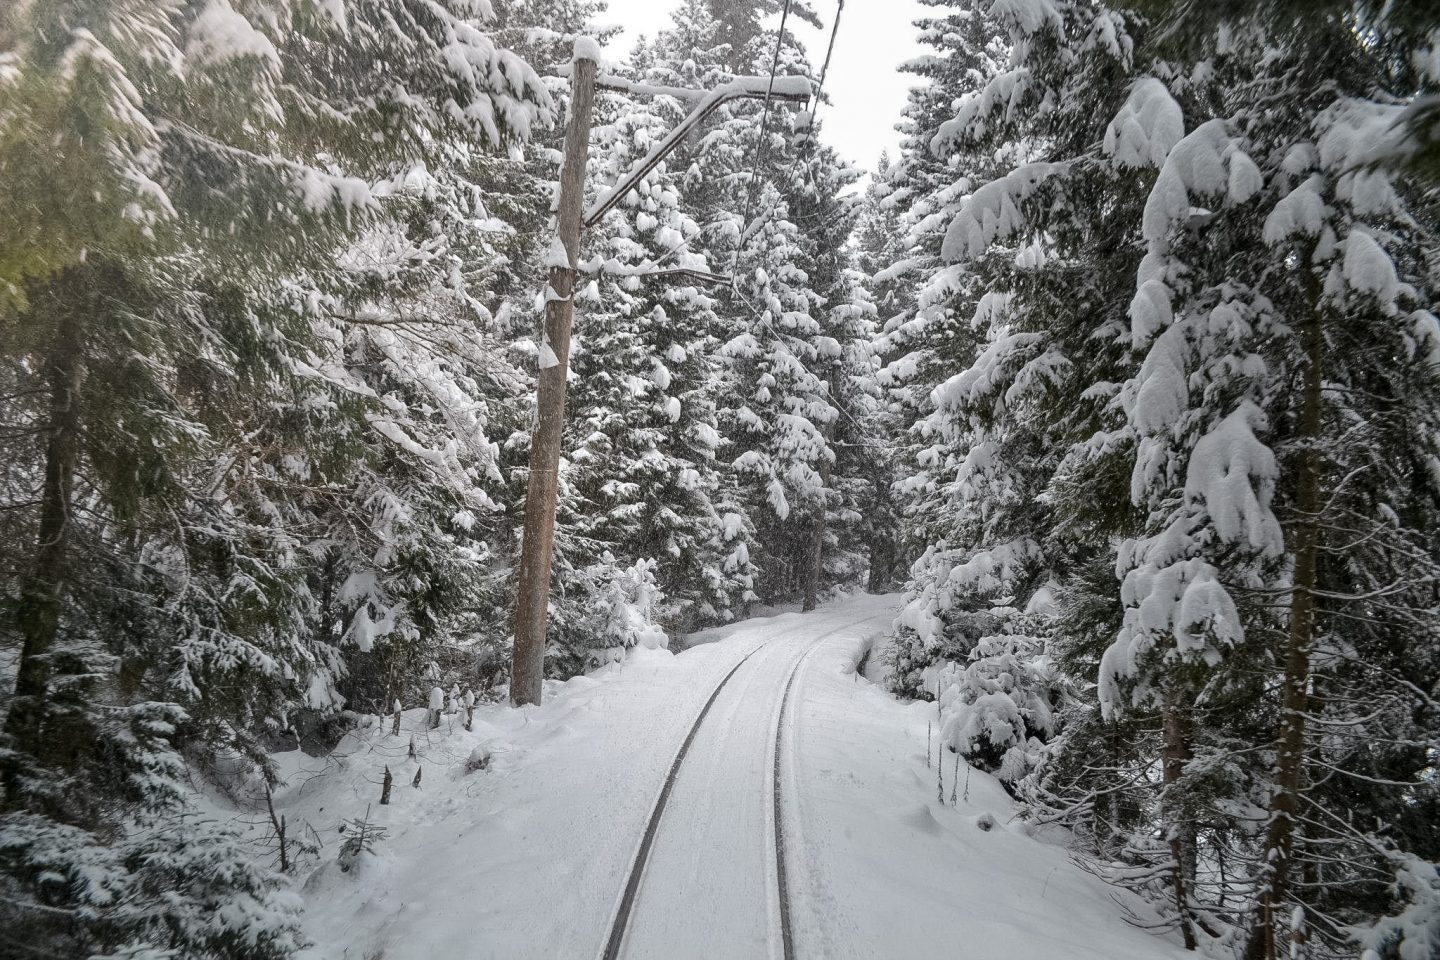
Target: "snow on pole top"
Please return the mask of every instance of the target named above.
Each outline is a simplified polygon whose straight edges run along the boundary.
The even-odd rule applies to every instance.
[[[562,241],[557,237],[552,239],[544,258],[543,265],[548,268],[571,268],[571,258]]]
[[[572,61],[587,60],[598,63],[602,57],[599,43],[594,38],[587,36],[576,37],[574,44]]]

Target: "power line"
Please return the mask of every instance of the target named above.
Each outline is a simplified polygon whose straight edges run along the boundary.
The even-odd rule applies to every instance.
[[[798,148],[785,179],[791,180],[802,158],[813,159],[813,148],[815,144],[816,117],[823,100],[823,89],[832,59],[845,0],[837,0],[837,10],[834,18],[821,71],[813,95],[813,106],[809,111],[809,122],[807,130],[808,145],[812,152],[810,158]],[[731,291],[769,332],[779,346],[799,363],[805,363],[788,345],[782,336],[754,304],[738,290],[738,257],[746,239],[754,179],[759,177],[758,166],[752,166],[751,190],[747,194],[747,206],[732,265],[731,278]],[[874,376],[878,375],[877,358],[868,343],[862,337],[859,341],[865,356],[867,372]],[[836,410],[851,421],[862,437],[869,439],[866,427],[847,410],[837,399]],[[882,442],[856,444],[897,453],[899,448]],[[784,14],[782,14],[780,34],[777,38],[775,61],[776,65],[783,40]],[[818,196],[819,188],[814,178],[813,165],[807,161],[806,169],[810,176],[811,184]],[[676,248],[666,255],[667,259],[680,248]],[[777,66],[772,66],[772,83]],[[762,140],[766,128],[762,122]],[[851,445],[828,441],[834,445]],[[785,11],[788,15],[789,4],[788,0]],[[768,111],[764,121],[768,122]]]
[[[785,34],[785,27],[791,7],[792,0],[785,0],[770,70],[767,92],[762,108],[762,122],[760,132],[751,166],[751,178],[747,188],[746,204],[741,220],[741,231],[732,262],[732,277],[738,264],[738,258],[754,198],[755,185],[759,175],[760,162],[768,148],[768,133],[770,101]]]
[[[835,18],[832,24],[832,29],[818,85],[822,89],[826,77],[833,52],[840,19],[843,12],[844,0],[837,0],[837,10]],[[817,95],[817,111],[818,109],[818,93]]]
[[[815,134],[818,111],[823,101],[823,89],[835,46],[844,0],[837,0],[837,11],[833,21],[824,61],[813,95],[813,106],[808,110],[809,118],[806,133],[807,143],[803,147],[797,147],[796,152],[785,178],[787,182],[793,180],[796,169],[808,149],[813,157],[813,150],[816,144]],[[749,202],[742,223],[742,228],[738,241],[731,275],[736,272],[739,254],[750,232],[749,219]],[[810,177],[811,184],[818,197],[819,189],[814,177],[813,166],[807,161],[806,170]],[[758,176],[758,169],[752,172],[752,188],[754,178]],[[777,38],[777,60],[780,42]],[[782,31],[779,39],[783,39],[783,19]]]
[[[837,0],[837,9],[832,26],[822,67],[813,96],[814,107],[809,111],[809,123],[807,134],[809,141],[808,146],[813,149],[815,142],[816,118],[820,107],[823,102],[823,89],[832,59],[845,0]],[[739,294],[737,270],[739,253],[749,228],[742,230],[737,246],[734,263],[732,269],[731,283],[735,293],[757,317],[769,328],[770,325],[749,301]],[[866,367],[873,376],[880,372],[876,367],[877,358],[867,342],[861,341],[866,357]],[[793,178],[796,168],[805,155],[798,148],[786,177],[787,181]],[[806,162],[806,169],[810,176],[811,184],[818,196],[819,188],[814,178],[813,164]],[[771,326],[770,331],[782,346],[790,353],[788,348]],[[779,42],[777,38],[777,60],[779,49]],[[783,16],[782,18],[782,40],[783,38]],[[807,160],[813,160],[813,154]],[[748,222],[748,207],[746,218]],[[744,220],[741,227],[746,225]],[[860,425],[856,420],[856,427]]]
[[[741,228],[732,262],[732,277],[738,264],[738,258],[749,232],[749,219],[754,197],[754,186],[759,176],[758,161],[762,146],[768,147],[766,140],[769,117],[769,90],[767,92],[760,136],[752,159],[750,183],[747,187],[747,201],[741,221]],[[844,6],[844,0],[837,0],[837,11],[833,22],[821,71],[812,96],[813,107],[807,102],[809,118],[807,133],[813,146],[816,117],[823,98],[823,90],[833,55],[840,19]],[[787,0],[783,12],[769,79],[772,87],[778,70],[778,61],[784,38],[784,28],[790,7],[790,0]],[[688,249],[688,241],[681,241],[652,265],[658,268],[679,253]],[[792,178],[802,156],[798,149],[786,179]],[[813,167],[806,163],[812,184],[818,193],[818,186],[814,181]]]
[[[732,289],[736,298],[751,311],[754,316],[771,335],[776,343],[797,362],[804,366],[806,362],[796,354],[785,341],[784,337],[761,311],[732,284]],[[839,413],[850,420],[860,433],[860,437],[873,440],[864,424],[846,409],[844,405],[838,402],[839,398],[835,398],[834,407]],[[885,450],[892,453],[901,452],[902,448],[883,442],[876,442],[857,444],[848,444],[835,441],[827,438],[826,443],[833,446],[859,446]]]

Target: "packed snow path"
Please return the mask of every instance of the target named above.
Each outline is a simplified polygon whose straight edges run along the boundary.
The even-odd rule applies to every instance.
[[[615,955],[630,958],[784,958],[777,871],[777,810],[795,958],[900,958],[940,956],[989,960],[1145,960],[1184,955],[1177,945],[1125,924],[1113,891],[1075,866],[1064,849],[1028,835],[995,780],[960,764],[956,806],[948,805],[953,771],[944,769],[946,803],[937,800],[936,770],[926,764],[926,727],[935,706],[900,703],[854,672],[867,641],[882,631],[895,612],[896,598],[858,597],[811,612],[749,621],[704,636],[706,642],[677,656],[645,650],[588,678],[548,684],[543,706],[517,710],[497,704],[478,711],[472,734],[456,718],[426,732],[421,711],[407,712],[401,737],[377,724],[355,732],[328,759],[283,755],[292,773],[276,804],[291,820],[312,825],[327,844],[305,887],[312,960],[602,958],[610,945],[623,895],[667,776],[686,738],[695,731],[657,822]],[[366,814],[389,833],[355,871],[342,874],[334,862],[341,820]],[[379,779],[388,764],[396,780],[392,805],[377,807]],[[487,769],[467,773],[466,762],[477,746],[493,755]],[[406,759],[410,734],[415,733],[419,760]],[[421,788],[409,787],[417,765],[425,769]]]

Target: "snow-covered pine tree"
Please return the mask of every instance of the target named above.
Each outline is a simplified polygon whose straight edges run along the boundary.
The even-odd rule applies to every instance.
[[[1125,611],[1116,639],[1099,664],[1101,707],[1109,715],[1120,700],[1115,678],[1124,675],[1126,708],[1159,714],[1162,789],[1158,799],[1167,832],[1150,855],[1171,869],[1174,907],[1188,944],[1196,941],[1192,915],[1202,901],[1199,823],[1223,838],[1241,826],[1225,811],[1237,809],[1248,796],[1244,779],[1220,776],[1234,747],[1234,731],[1215,721],[1239,686],[1227,666],[1249,661],[1234,599],[1220,581],[1261,583],[1281,552],[1280,531],[1268,509],[1274,482],[1274,461],[1250,431],[1264,425],[1245,397],[1256,368],[1252,360],[1247,301],[1237,287],[1222,287],[1190,316],[1170,313],[1167,282],[1184,289],[1187,271],[1166,239],[1170,226],[1190,227],[1191,209],[1178,210],[1188,191],[1196,202],[1237,217],[1252,216],[1259,175],[1241,145],[1222,135],[1217,121],[1207,121],[1184,137],[1183,110],[1158,78],[1141,77],[1106,132],[1105,152],[1119,169],[1159,171],[1140,221],[1147,252],[1137,271],[1137,293],[1130,306],[1131,340],[1138,346],[1157,343],[1119,395],[1135,447],[1129,496],[1145,517],[1120,543],[1116,565]],[[1184,390],[1187,342],[1200,354],[1193,381],[1208,380],[1191,412],[1173,397]],[[1165,457],[1168,444],[1194,444],[1191,471]],[[1206,87],[1176,82],[1196,113],[1204,110]],[[1131,839],[1132,855],[1144,855],[1147,843]],[[1221,496],[1231,497],[1233,505],[1219,506]]]
[[[809,0],[745,0],[741,3],[730,0],[701,0],[705,10],[714,23],[714,36],[725,57],[719,64],[733,74],[741,75],[754,73],[754,51],[759,47],[773,45],[773,35],[767,35],[763,21],[782,15],[818,28],[822,24]],[[786,27],[793,29],[796,23],[789,23]]]
[[[912,602],[899,622],[923,641],[897,644],[901,684],[923,682],[917,669],[943,656],[966,666],[951,700],[959,711],[951,732],[966,734],[954,746],[997,766],[1014,783],[1039,764],[1046,778],[1023,788],[1051,790],[1069,740],[1038,750],[1038,741],[1057,732],[1051,712],[1094,734],[1102,726],[1077,693],[1088,678],[1063,679],[1050,666],[1055,654],[1072,661],[1096,639],[1065,628],[1109,623],[1114,599],[1086,597],[1095,569],[1113,564],[1110,539],[1133,522],[1132,507],[1114,491],[1126,462],[1122,419],[1113,399],[1132,367],[1126,324],[1146,185],[1110,158],[1162,155],[1177,136],[1178,118],[1125,100],[1133,78],[1132,42],[1123,19],[1095,3],[1036,4],[1000,2],[988,14],[1009,33],[1009,63],[985,77],[934,137],[935,149],[965,151],[1003,165],[999,176],[957,185],[953,203],[932,207],[946,221],[939,256],[953,265],[935,281],[943,294],[983,280],[972,321],[981,345],[972,364],[934,389],[924,429],[940,441],[927,454],[936,483],[917,482],[920,522],[941,520],[918,564]],[[981,704],[1001,735],[987,757],[973,735]],[[1015,746],[1034,735],[1025,756],[996,757],[999,746]],[[1185,893],[1179,868],[1172,871],[1182,927]],[[1118,738],[1092,735],[1082,742],[1102,752]],[[1004,678],[994,692],[975,678]],[[1083,611],[1083,620],[1054,617],[1064,611]],[[1138,119],[1125,126],[1124,110],[1133,107]],[[992,700],[998,691],[1008,698],[1001,711]],[[1182,768],[1166,764],[1167,779]]]
[[[1403,667],[1393,659],[1397,636],[1430,637],[1433,479],[1420,465],[1434,462],[1432,320],[1425,308],[1429,225],[1388,160],[1405,140],[1403,93],[1423,87],[1426,78],[1377,9],[1359,31],[1343,16],[1297,23],[1263,17],[1213,29],[1184,64],[1158,59],[1142,42],[1143,72],[1130,59],[1147,26],[1090,4],[998,3],[991,9],[1011,25],[1016,67],[962,107],[952,132],[1001,138],[1024,149],[1021,166],[972,192],[950,230],[949,247],[991,270],[999,242],[1020,243],[1004,318],[990,332],[996,355],[953,382],[966,402],[1004,390],[1003,401],[958,442],[1001,442],[1011,486],[979,490],[971,515],[1003,506],[1007,489],[1040,508],[1026,518],[1063,600],[1052,645],[1071,674],[1062,734],[1027,787],[1041,804],[1083,814],[1101,848],[1135,866],[1115,876],[1153,889],[1188,939],[1243,940],[1251,957],[1275,956],[1286,937],[1308,938],[1311,951],[1340,951],[1348,932],[1393,911],[1368,938],[1377,950],[1431,948],[1434,873],[1414,866],[1434,851],[1408,824],[1383,838],[1363,827],[1402,796],[1422,810],[1434,803],[1420,756],[1408,752],[1433,724],[1433,643],[1422,639]],[[1052,400],[1071,427],[1043,434],[1064,453],[1049,476],[1025,481],[1023,450],[1008,445],[1032,428],[1017,367],[998,362],[1037,332],[1098,383]],[[1046,295],[1045,276],[1084,276],[1079,304]],[[1081,665],[1097,668],[1106,720],[1083,692]],[[1297,108],[1277,114],[1264,108],[1278,89]],[[1123,580],[1118,596],[1105,586],[1111,563]],[[1398,696],[1411,702],[1405,719],[1387,712]],[[1343,83],[1322,84],[1314,71],[1337,72]],[[1023,241],[1044,239],[1031,258]]]
[[[1195,648],[1211,669],[1203,718],[1232,744],[1203,763],[1258,806],[1263,835],[1241,837],[1228,853],[1239,885],[1255,883],[1259,894],[1241,923],[1247,957],[1274,957],[1305,939],[1310,951],[1347,951],[1354,932],[1389,912],[1406,919],[1381,923],[1367,939],[1375,950],[1432,951],[1440,940],[1424,906],[1436,898],[1437,878],[1413,864],[1436,855],[1434,838],[1413,829],[1408,816],[1437,804],[1433,782],[1411,744],[1434,735],[1436,656],[1433,591],[1435,480],[1420,464],[1435,462],[1435,329],[1429,311],[1435,226],[1394,160],[1414,148],[1404,99],[1434,83],[1405,13],[1380,6],[1297,8],[1280,4],[1218,26],[1181,17],[1156,32],[1215,76],[1214,119],[1199,124],[1170,151],[1145,211],[1147,255],[1136,284],[1137,343],[1149,345],[1144,365],[1124,395],[1141,438],[1134,487],[1163,529],[1142,542],[1128,569],[1129,623],[1172,633],[1179,648],[1206,637],[1213,646]],[[1128,626],[1100,675],[1172,683],[1178,666],[1146,666]],[[1294,105],[1283,117],[1262,108],[1278,92]],[[1233,892],[1198,890],[1209,909]],[[1184,93],[1203,86],[1196,76],[1171,80]]]
[[[873,270],[871,282],[879,297],[882,325],[874,350],[883,364],[878,376],[898,449],[896,494],[903,512],[907,553],[917,561],[910,572],[910,604],[889,647],[892,686],[907,695],[935,695],[933,680],[923,684],[922,673],[940,659],[962,660],[979,635],[957,625],[948,650],[935,620],[918,619],[935,576],[942,575],[934,548],[957,541],[948,478],[967,453],[966,434],[937,428],[935,389],[973,362],[984,339],[989,310],[1002,299],[983,300],[985,285],[977,274],[941,258],[943,236],[972,185],[994,165],[985,152],[953,143],[938,151],[936,138],[953,115],[953,103],[976,95],[1000,70],[1001,24],[979,11],[936,3],[936,14],[916,21],[920,41],[934,50],[901,66],[917,77],[899,125],[903,135],[901,156],[879,173],[873,191],[876,216],[894,215],[898,229],[889,241],[888,257]]]
[[[876,347],[884,363],[882,378],[901,430],[908,430],[933,409],[930,392],[957,369],[972,362],[978,342],[970,321],[982,290],[969,275],[940,259],[942,239],[970,186],[998,172],[995,158],[951,143],[943,153],[932,149],[932,142],[953,115],[953,103],[976,92],[1003,68],[1003,32],[999,23],[970,6],[936,1],[936,14],[916,21],[919,41],[933,51],[902,64],[900,69],[916,78],[897,128],[902,132],[901,155],[892,163],[883,160],[870,189],[871,218],[881,232],[874,242],[884,255],[867,254],[882,329]],[[929,445],[924,437],[911,438],[911,468],[924,473],[916,457]]]
[[[888,203],[889,193],[885,178],[893,166],[884,152],[865,190],[854,233],[854,268],[858,273],[857,281],[870,297],[875,309],[869,342],[863,345],[870,401],[864,423],[868,446],[866,475],[869,486],[866,539],[870,546],[868,589],[873,593],[892,588],[904,580],[908,566],[906,546],[902,537],[901,501],[895,488],[904,468],[906,450],[900,441],[914,417],[892,394],[882,332],[906,313],[910,289],[908,282],[889,276],[889,267],[903,260],[908,250],[900,205]]]
[[[808,192],[818,207],[830,205],[847,179],[825,173],[831,161],[816,153],[814,171],[807,172],[796,153],[810,151],[814,142],[808,116],[789,107],[761,102],[745,99],[722,105],[711,122],[676,153],[671,168],[685,171],[678,184],[701,229],[687,247],[723,273],[735,266],[736,288],[719,296],[717,333],[726,365],[714,395],[733,472],[741,481],[738,513],[755,522],[760,550],[754,558],[767,599],[800,598],[807,583],[822,583],[811,571],[827,571],[825,578],[853,580],[858,564],[836,552],[838,538],[817,535],[826,510],[834,510],[837,523],[854,512],[841,488],[862,480],[837,472],[835,453],[827,439],[842,416],[830,398],[827,363],[836,356],[851,364],[850,347],[826,329],[832,321],[852,322],[850,314],[831,315],[830,308],[862,301],[849,287],[831,303],[810,289],[808,251],[821,249],[827,225],[800,224],[791,207]],[[675,11],[673,26],[656,37],[646,76],[653,82],[708,89],[739,75],[767,75],[775,63],[779,76],[810,73],[810,68],[788,22],[777,48],[777,33],[762,22],[765,4],[728,4],[722,16],[701,0],[694,0]],[[844,272],[829,265],[839,283]]]
[[[820,301],[798,263],[803,256],[797,227],[772,213],[754,235],[737,263],[734,299],[752,315],[720,348],[727,361],[728,396],[722,403],[722,422],[733,441],[734,466],[763,551],[759,557],[761,595],[772,601],[801,595],[813,564],[815,527],[824,515],[835,457],[828,436],[840,412],[830,401],[828,386],[819,374]],[[760,208],[773,211],[784,204],[779,191],[768,183],[760,190]]]
[[[814,607],[821,593],[838,586],[858,583],[877,551],[884,555],[890,532],[883,512],[876,509],[885,499],[878,487],[889,482],[888,472],[874,466],[884,463],[884,454],[877,456],[876,371],[870,348],[875,310],[850,241],[857,228],[863,208],[860,198],[844,194],[861,176],[819,140],[820,129],[812,116],[782,181],[791,218],[801,227],[802,266],[810,286],[819,298],[813,369],[821,379],[836,415],[825,431],[832,453],[822,511],[816,511],[800,592],[805,607]]]
[[[272,878],[241,863],[210,879],[216,858],[240,859],[223,835],[201,824],[170,828],[185,806],[172,776],[178,743],[200,753],[225,745],[255,750],[257,734],[285,726],[290,710],[308,705],[332,708],[340,655],[315,624],[316,518],[331,512],[351,443],[383,407],[379,397],[350,394],[305,360],[332,345],[312,322],[318,299],[291,283],[335,262],[356,227],[385,218],[373,182],[414,167],[430,145],[458,137],[493,146],[525,134],[548,106],[533,72],[479,31],[468,6],[383,0],[348,5],[343,24],[331,5],[130,3],[122,0],[13,5],[4,12],[8,48],[0,82],[0,166],[12,195],[30,198],[0,228],[0,262],[4,262],[6,517],[7,640],[20,648],[19,676],[6,721],[5,812],[7,905],[67,919],[53,947],[70,954],[145,947],[254,957],[284,956],[296,945],[290,899],[272,895]],[[292,457],[309,412],[338,433],[310,462]],[[236,897],[270,898],[254,909],[214,910],[227,885]],[[54,191],[57,157],[69,166],[66,191]]]
[[[1136,447],[1123,411],[1158,412],[1151,401],[1129,408],[1121,386],[1135,375],[1131,345],[1136,324],[1155,323],[1148,288],[1136,297],[1133,271],[1154,276],[1161,253],[1139,260],[1150,223],[1148,201],[1167,187],[1164,163],[1184,134],[1184,113],[1157,78],[1136,75],[1130,23],[1097,3],[996,3],[991,10],[1010,30],[1010,64],[967,101],[936,139],[989,147],[1013,166],[1005,174],[973,188],[949,224],[941,254],[992,280],[981,304],[987,342],[971,368],[935,391],[934,429],[965,454],[954,489],[962,518],[953,530],[966,551],[937,575],[934,608],[966,611],[973,632],[1031,633],[1001,609],[988,610],[1000,623],[975,622],[977,600],[1035,601],[1038,592],[1059,594],[1059,614],[1037,631],[1049,644],[1006,643],[984,640],[968,673],[1002,671],[1031,702],[1025,681],[1048,676],[1045,669],[1015,670],[1006,655],[1043,665],[1038,651],[1049,650],[1071,674],[1049,692],[1065,728],[1057,742],[1026,757],[1040,772],[1023,786],[1042,806],[1058,803],[1112,857],[1136,864],[1125,879],[1150,884],[1191,946],[1195,944],[1194,885],[1198,874],[1196,824],[1208,813],[1218,835],[1235,827],[1245,788],[1192,761],[1226,733],[1195,721],[1191,705],[1206,687],[1205,665],[1214,663],[1210,637],[1177,629],[1178,646],[1154,649],[1166,680],[1135,689],[1138,710],[1123,729],[1097,714],[1079,665],[1093,665],[1113,626],[1126,631],[1106,570],[1116,564],[1111,543],[1145,522],[1125,495]],[[1220,146],[1205,171],[1241,202],[1255,192],[1245,160]],[[1122,598],[1171,596],[1172,583],[1129,583]],[[1109,772],[1129,764],[1136,773],[1119,789]],[[1193,596],[1197,615],[1207,594],[1202,582]],[[1256,500],[1269,495],[1257,473]],[[1241,463],[1234,476],[1252,476]],[[1122,550],[1121,570],[1132,568]]]

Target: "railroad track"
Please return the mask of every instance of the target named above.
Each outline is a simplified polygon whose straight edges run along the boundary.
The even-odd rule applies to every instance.
[[[633,863],[601,957],[605,960],[618,960],[645,868],[666,806],[680,768],[706,716],[724,688],[739,669],[756,653],[769,643],[774,642],[773,638],[757,645],[730,669],[715,687],[699,712],[673,760],[649,818]]]
[[[837,631],[833,630],[815,639],[792,663],[785,683],[775,727],[772,774],[773,820],[774,849],[780,932],[783,960],[794,960],[794,942],[790,910],[788,873],[784,830],[782,776],[783,733],[786,728],[786,716],[799,668],[823,640]]]
[[[600,960],[618,960],[623,955],[648,864],[675,784],[691,747],[720,695],[744,665],[759,652],[803,632],[808,625],[803,624],[794,628],[781,630],[749,650],[717,683],[696,716],[674,757],[653,806],[632,862],[601,953]],[[768,763],[771,795],[769,825],[773,840],[773,894],[778,907],[772,914],[772,922],[779,928],[771,932],[770,943],[779,945],[781,960],[795,960],[795,942],[790,909],[791,877],[788,866],[787,839],[784,823],[785,795],[782,772],[786,755],[785,733],[793,716],[792,698],[800,667],[825,639],[856,624],[845,624],[822,632],[807,644],[788,663],[770,742],[772,753]]]

